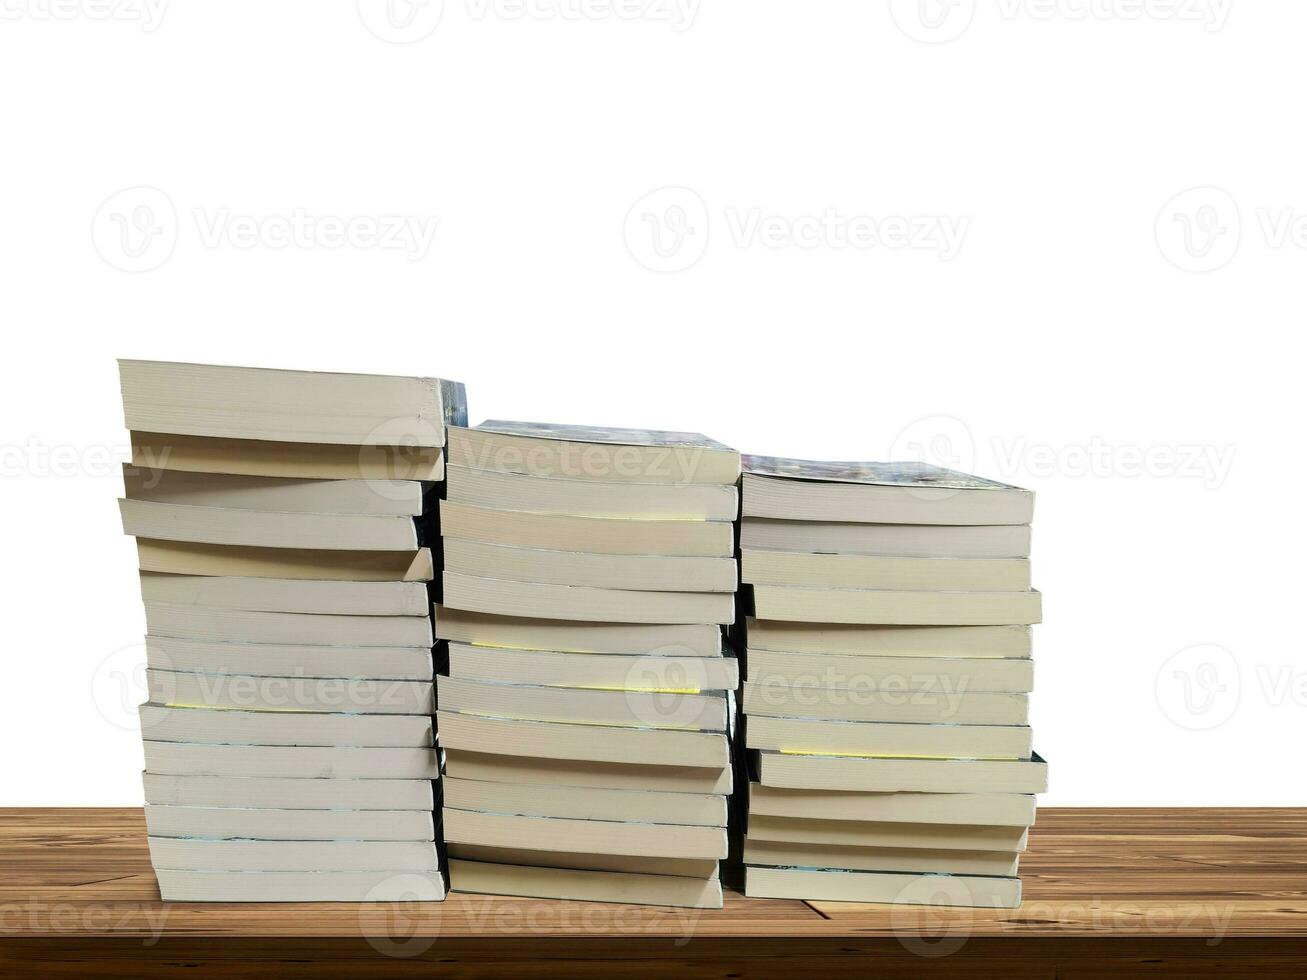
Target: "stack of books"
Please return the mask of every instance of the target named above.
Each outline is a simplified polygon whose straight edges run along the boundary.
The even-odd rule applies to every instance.
[[[271,901],[441,899],[445,889],[437,861],[434,786],[439,770],[433,734],[434,692],[429,587],[433,577],[434,502],[444,475],[444,425],[467,421],[463,386],[439,380],[121,361],[122,397],[133,449],[120,510],[125,532],[136,537],[146,624],[148,702],[141,706],[148,845],[164,899],[192,901]]]
[[[721,907],[719,861],[727,855],[727,799],[732,787],[730,728],[739,673],[721,628],[733,621],[737,571],[733,550],[740,454],[698,434],[494,422],[449,429],[447,497],[441,504],[444,603],[435,610],[442,670],[437,682],[439,738],[444,754],[443,819],[452,888],[456,891],[690,907]]]
[[[923,464],[817,462],[745,456],[742,486],[741,560],[742,604],[753,601],[743,634],[746,676],[741,700],[752,769],[744,850],[747,895],[762,897],[1001,907],[1020,904],[1018,860],[1035,813],[1034,794],[1046,788],[1046,765],[1033,751],[1027,704],[1033,681],[1030,624],[1040,621],[1040,594],[1030,588],[1029,550],[1033,497],[1029,491]]]

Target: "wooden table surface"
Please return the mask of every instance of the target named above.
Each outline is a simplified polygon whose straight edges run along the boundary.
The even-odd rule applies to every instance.
[[[1022,864],[1026,900],[1019,910],[967,910],[748,899],[731,893],[719,912],[457,895],[440,904],[170,904],[159,901],[139,809],[0,809],[0,976],[209,976],[303,978],[350,976],[643,976],[655,971],[682,977],[857,975],[884,969],[891,976],[984,976],[1062,978],[1137,975],[1159,977],[1302,976],[1307,969],[1307,809],[1041,809]]]

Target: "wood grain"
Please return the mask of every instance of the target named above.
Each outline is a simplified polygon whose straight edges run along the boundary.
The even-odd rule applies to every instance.
[[[879,968],[915,976],[1097,977],[1142,974],[1159,977],[1300,976],[1307,967],[1307,809],[1041,809],[1022,867],[1026,900],[1018,910],[957,910],[834,903],[753,900],[730,892],[721,911],[678,910],[454,894],[442,904],[354,905],[350,904],[192,905],[161,903],[149,863],[142,813],[136,809],[0,809],[0,975],[144,977],[207,974],[235,977],[408,976],[630,976],[674,970],[683,977],[852,975]]]

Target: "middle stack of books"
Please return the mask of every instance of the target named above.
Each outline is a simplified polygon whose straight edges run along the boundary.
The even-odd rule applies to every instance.
[[[443,815],[452,889],[467,892],[709,908],[722,906],[719,861],[727,856],[727,798],[732,788],[730,730],[739,671],[721,630],[733,621],[737,580],[733,525],[738,509],[739,453],[698,434],[493,421],[449,431],[447,497],[441,504],[444,603],[435,610],[438,647],[438,727],[445,768]]]

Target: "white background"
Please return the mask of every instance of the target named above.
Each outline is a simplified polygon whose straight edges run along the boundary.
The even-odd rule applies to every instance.
[[[747,451],[821,458],[927,457],[1037,490],[1035,563],[1047,620],[1036,632],[1035,742],[1054,767],[1047,804],[1301,804],[1307,660],[1302,634],[1302,348],[1307,139],[1301,120],[1305,5],[1210,0],[956,3],[828,3],[618,0],[445,0],[444,9],[335,2],[140,5],[145,0],[5,0],[0,25],[0,263],[6,343],[2,393],[5,649],[0,707],[6,755],[0,804],[139,804],[140,736],[131,728],[142,628],[132,546],[116,515],[122,431],[115,356],[448,376],[467,382],[474,421],[492,417],[698,430]],[[375,240],[395,215],[435,234]]]

